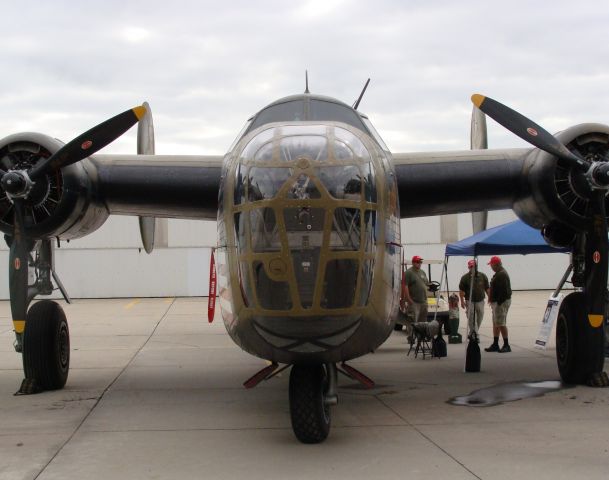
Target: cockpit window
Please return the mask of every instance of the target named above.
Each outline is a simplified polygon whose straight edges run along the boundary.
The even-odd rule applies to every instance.
[[[341,208],[335,208],[333,219],[332,229],[330,239],[330,248],[334,251],[341,251],[345,250],[352,251],[359,251],[360,245],[361,221],[360,210],[352,208]]]
[[[297,178],[293,183],[291,187],[287,193],[287,198],[290,199],[304,200],[311,199],[317,199],[321,198],[321,195],[315,184],[310,177],[304,174],[300,174]]]
[[[250,126],[252,122],[252,118],[249,118],[238,134],[230,146],[227,152],[231,152],[235,147],[238,142],[243,136]]]
[[[387,146],[374,127],[367,117],[363,116],[361,117],[364,123],[372,135],[381,147],[383,150],[388,152],[389,150]]]
[[[301,121],[305,120],[304,102],[300,100],[296,100],[272,105],[264,109],[257,114],[250,127],[250,131],[255,129],[267,123]]]
[[[256,291],[261,308],[273,310],[288,310],[292,308],[292,304],[288,282],[280,281],[276,281],[270,278],[265,270],[264,263],[260,261],[253,261],[253,271]]]
[[[329,309],[346,308],[351,307],[354,301],[358,272],[359,262],[355,259],[336,259],[327,261],[324,282],[324,294],[321,301],[321,307]],[[341,285],[342,288],[336,289],[336,285]]]
[[[272,252],[281,250],[281,245],[278,227],[273,209],[269,208],[258,208],[250,211],[250,222],[252,250],[255,252]]]
[[[361,201],[361,190],[362,176],[358,167],[354,165],[348,165],[346,166],[332,166],[317,168],[314,171],[330,195],[338,199]]]
[[[317,124],[271,125],[257,133],[238,155],[234,173],[234,234],[240,266],[241,295],[249,306],[268,310],[339,309],[364,306],[369,302],[377,238],[377,211],[376,168],[373,157],[356,132],[347,127]]]
[[[334,121],[346,123],[362,131],[367,132],[366,128],[359,115],[351,108],[346,105],[325,100],[310,98],[305,96],[300,99],[273,104],[262,110],[256,115],[248,130],[248,132],[268,123],[281,122],[306,121]]]
[[[341,128],[334,129],[335,133],[336,139],[343,143],[354,153],[350,154],[360,158],[366,158],[370,155],[361,140],[355,136],[350,132],[346,130]],[[336,142],[337,144],[340,142]]]
[[[310,102],[310,118],[307,120],[320,121],[337,121],[349,124],[361,130],[365,131],[365,130],[359,117],[350,107],[331,102],[312,99]]]
[[[247,185],[248,195],[248,200],[251,202],[270,199],[276,195],[281,187],[291,175],[291,169],[287,168],[257,167],[249,168]]]
[[[302,158],[308,158],[315,161],[326,160],[328,155],[326,138],[321,136],[291,136],[281,140],[280,147],[280,160],[290,162]]]
[[[272,156],[273,156],[273,142],[268,142],[259,149],[256,153],[254,159],[255,162],[269,162],[273,160]]]

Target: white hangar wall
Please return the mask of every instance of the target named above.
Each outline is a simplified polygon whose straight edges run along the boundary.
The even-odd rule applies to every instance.
[[[99,230],[84,238],[61,244],[61,248],[55,250],[55,269],[70,295],[75,298],[202,296],[208,295],[210,248],[216,241],[216,222],[176,220],[161,220],[157,236],[158,247],[148,256],[141,247],[137,218],[116,216],[109,219]],[[445,243],[472,235],[471,218],[469,214],[402,220],[402,242],[406,243],[405,256],[419,255],[426,259],[444,259]],[[568,255],[564,254],[524,255],[503,256],[504,264],[511,274],[513,289],[554,289],[568,265]],[[452,257],[448,263],[449,287],[456,289],[460,275],[465,272],[465,257]],[[6,279],[0,282],[0,298],[8,299],[8,249],[2,241],[0,252],[0,274]],[[516,217],[510,210],[489,213],[489,228],[512,220]],[[491,275],[487,257],[480,257],[481,270]],[[440,266],[432,268],[432,279],[440,280]]]

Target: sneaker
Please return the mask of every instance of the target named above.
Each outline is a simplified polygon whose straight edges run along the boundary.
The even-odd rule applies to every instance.
[[[507,353],[511,352],[511,348],[510,345],[503,345],[499,351],[501,353]]]
[[[487,352],[499,352],[500,350],[498,344],[492,344],[492,345],[484,349]]]

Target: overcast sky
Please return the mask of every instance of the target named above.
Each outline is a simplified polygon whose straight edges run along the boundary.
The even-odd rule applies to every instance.
[[[110,116],[148,100],[153,110],[158,154],[222,154],[248,117],[262,107],[280,97],[304,91],[304,71],[308,68],[311,92],[332,96],[352,104],[369,76],[372,81],[359,109],[367,113],[393,152],[469,148],[470,94],[480,92],[510,105],[553,132],[584,121],[609,123],[609,5],[606,1],[446,1],[378,0],[371,2],[341,0],[279,1],[182,1],[178,0],[27,1],[3,3],[0,36],[0,137],[21,131],[40,131],[67,141]],[[523,146],[522,142],[489,121],[490,147]],[[131,132],[103,151],[135,153],[135,135]]]

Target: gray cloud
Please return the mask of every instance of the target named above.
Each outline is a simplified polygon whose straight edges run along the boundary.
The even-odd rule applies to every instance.
[[[603,1],[543,2],[449,1],[309,1],[292,6],[286,2],[109,1],[102,2],[32,1],[3,5],[3,30],[0,39],[0,136],[23,130],[42,131],[67,140],[108,117],[144,100],[151,102],[155,118],[158,153],[222,153],[248,116],[274,99],[304,90],[304,70],[309,69],[311,90],[352,103],[369,75],[373,81],[360,108],[367,112],[391,148],[400,151],[467,148],[471,93],[478,91],[508,103],[554,131],[582,121],[609,122],[605,91],[609,77],[607,32],[609,13]],[[522,142],[490,123],[491,146],[521,146]],[[136,144],[132,132],[105,150],[109,152],[133,152]]]

